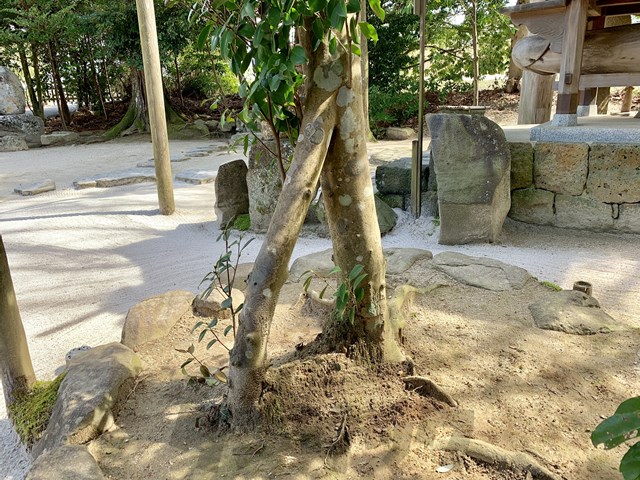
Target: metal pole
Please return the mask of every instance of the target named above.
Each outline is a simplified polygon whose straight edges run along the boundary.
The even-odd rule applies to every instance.
[[[421,186],[422,168],[423,146],[424,124],[424,90],[425,34],[426,0],[414,0],[414,13],[420,16],[420,41],[419,74],[418,113],[418,134],[417,145],[414,141],[413,150],[412,175],[412,192],[411,196],[412,206],[412,211],[416,219],[420,217],[421,213]]]

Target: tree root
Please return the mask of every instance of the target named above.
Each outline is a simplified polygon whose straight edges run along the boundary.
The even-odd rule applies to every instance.
[[[318,305],[324,308],[335,308],[335,299],[325,298],[320,298],[319,293],[314,290],[309,290],[306,295],[309,300]]]
[[[351,442],[349,429],[347,425],[347,414],[344,414],[340,425],[338,429],[336,437],[332,442],[332,443],[326,446],[327,451],[324,462],[326,466],[327,457],[332,454],[340,454],[346,452]]]
[[[478,461],[505,469],[517,471],[528,472],[537,480],[560,480],[560,478],[543,466],[535,459],[526,453],[509,451],[502,448],[479,440],[461,437],[453,437],[449,438],[441,438],[433,441],[431,448],[438,450],[461,453]]]
[[[408,376],[402,379],[408,388],[413,390],[420,395],[434,398],[434,399],[445,403],[453,407],[457,407],[458,404],[445,390],[430,379],[426,377],[418,376]]]

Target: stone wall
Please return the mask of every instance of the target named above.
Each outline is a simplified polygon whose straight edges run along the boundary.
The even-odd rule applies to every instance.
[[[640,233],[640,145],[616,144],[555,143],[509,143],[511,152],[511,209],[508,215],[515,220],[528,223],[596,231],[607,231]]]

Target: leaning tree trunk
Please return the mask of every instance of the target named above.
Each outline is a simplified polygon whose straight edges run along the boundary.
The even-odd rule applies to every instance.
[[[13,402],[15,393],[29,389],[35,381],[35,376],[23,326],[20,315],[2,237],[0,234],[0,371],[5,400],[7,405]]]
[[[19,50],[19,55],[20,59],[26,86],[29,97],[31,103],[31,107],[34,115],[40,117],[44,119],[44,113],[42,108],[42,104],[40,103],[33,84],[33,80],[30,72],[27,57],[24,48]]]
[[[66,129],[71,122],[71,117],[63,85],[59,71],[56,50],[51,41],[48,44],[48,51],[54,83],[54,87],[57,94],[59,105],[59,113],[63,124],[63,128]]]
[[[347,275],[355,264],[361,263],[368,275],[364,283],[365,297],[357,309],[354,330],[367,348],[378,360],[387,346],[383,344],[386,311],[385,290],[385,266],[380,240],[364,134],[359,60],[350,58],[343,52],[333,59],[323,43],[314,53],[305,38],[300,40],[305,44],[309,61],[308,74],[310,78],[300,136],[269,228],[249,279],[234,346],[231,351],[226,409],[234,426],[250,425],[258,416],[258,403],[267,366],[267,342],[273,316],[281,288],[286,279],[289,260],[320,176],[326,189],[324,194],[327,217],[334,245],[336,263]]]

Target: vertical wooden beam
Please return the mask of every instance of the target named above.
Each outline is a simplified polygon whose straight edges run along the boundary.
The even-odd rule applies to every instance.
[[[608,112],[608,108],[610,100],[610,87],[597,87],[597,93],[596,97],[597,111],[598,115],[606,115]]]
[[[554,75],[541,75],[525,69],[522,76],[520,90],[520,98],[518,114],[518,124],[538,124],[548,122],[551,117],[553,94],[553,87]]]
[[[596,98],[597,92],[597,88],[587,88],[587,89],[579,91],[579,103],[577,111],[577,117],[586,117],[597,114]]]
[[[175,211],[175,207],[172,184],[172,179],[163,90],[157,33],[153,0],[136,0],[144,70],[152,140],[153,147],[160,213],[164,215],[170,215]]]
[[[577,118],[578,94],[584,41],[587,24],[587,11],[589,4],[589,0],[571,0],[567,7],[565,15],[565,28],[562,52],[562,61],[560,71],[556,112],[553,123],[557,125],[571,126],[577,124]]]

